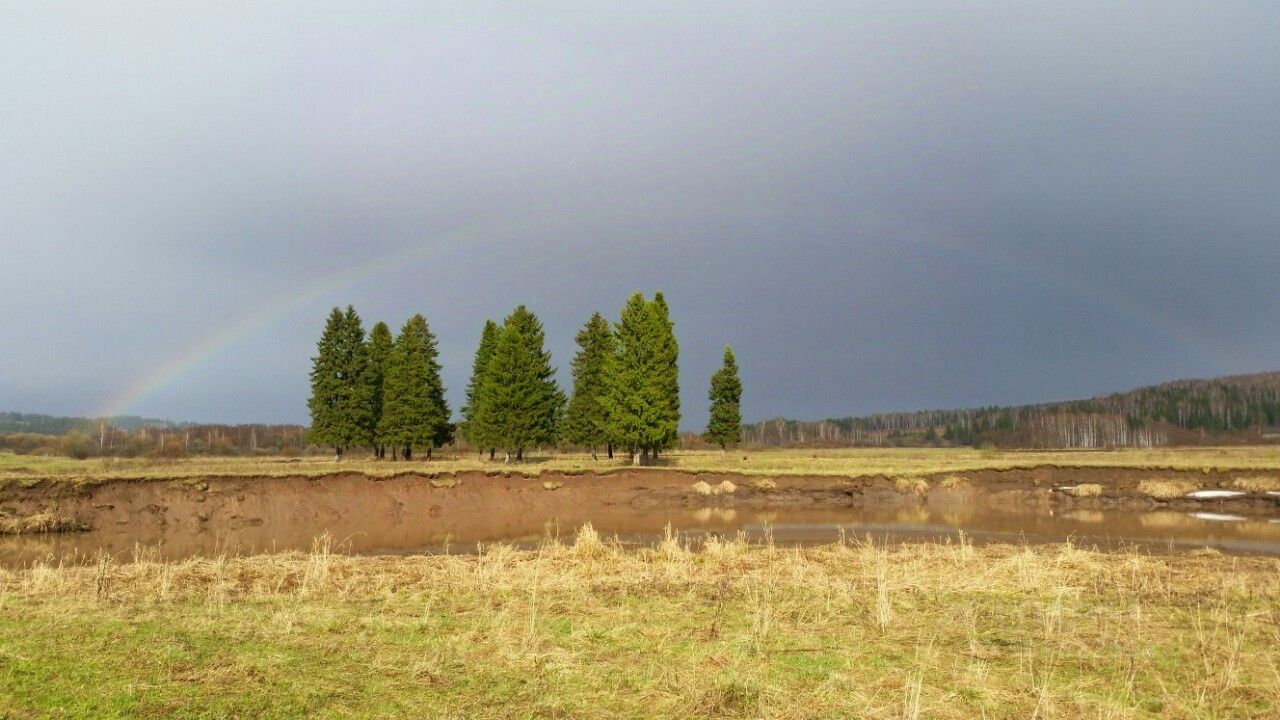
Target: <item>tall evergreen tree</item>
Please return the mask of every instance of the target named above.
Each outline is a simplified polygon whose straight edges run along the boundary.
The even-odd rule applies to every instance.
[[[488,364],[493,354],[500,330],[499,326],[492,320],[486,320],[474,358],[472,375],[466,390],[466,402],[462,409],[462,420],[461,431],[466,442],[482,453],[487,447],[492,460],[495,444],[492,440],[491,424],[479,404],[481,391],[488,378]]]
[[[493,432],[489,440],[504,449],[509,461],[511,451],[515,452],[517,461],[523,459],[523,450],[554,441],[565,400],[554,379],[555,370],[550,363],[550,355],[544,348],[544,334],[541,322],[521,304],[504,322],[486,367],[486,377],[481,387],[475,412],[481,415],[488,432]]]
[[[310,425],[308,429],[308,442],[334,447],[335,454],[340,455],[344,443],[340,431],[339,408],[346,391],[339,360],[344,317],[340,308],[334,307],[328,318],[321,337],[317,344],[317,354],[312,359],[313,364],[310,376],[312,394],[308,402]]]
[[[372,424],[374,428],[374,452],[376,457],[384,458],[387,443],[378,431],[382,414],[385,374],[393,346],[393,337],[386,323],[380,321],[371,328],[368,340],[369,367],[373,391],[372,412]]]
[[[394,448],[399,448],[404,459],[411,459],[414,447],[426,448],[430,458],[431,448],[446,441],[451,434],[450,411],[444,397],[436,340],[423,316],[418,313],[407,321],[395,340],[386,373],[382,419],[378,429],[378,435]]]
[[[632,457],[632,463],[638,465],[664,438],[664,418],[666,410],[659,369],[663,363],[656,336],[655,313],[642,294],[638,292],[630,297],[622,309],[615,330],[616,350],[607,367],[608,384],[601,398],[606,412],[608,435],[628,450]]]
[[[331,312],[320,340],[311,373],[312,396],[308,403],[313,423],[308,435],[311,441],[332,446],[339,457],[346,448],[372,444],[373,386],[362,324],[353,307],[348,306],[345,313],[336,307]]]
[[[657,431],[658,438],[651,450],[655,456],[661,450],[674,446],[679,437],[680,405],[678,367],[679,346],[674,333],[674,325],[670,318],[669,309],[662,292],[657,292],[650,306],[652,327],[657,355],[656,375],[654,381],[660,389],[660,425]]]
[[[735,357],[730,346],[726,345],[723,356],[723,366],[712,375],[709,388],[710,416],[704,437],[710,442],[718,444],[723,452],[726,447],[741,441],[741,414],[740,407],[742,388]]]
[[[564,422],[563,437],[572,443],[589,447],[594,459],[597,446],[608,444],[608,424],[602,397],[607,385],[607,370],[615,348],[613,334],[607,321],[597,311],[588,321],[575,337],[579,350],[572,362],[573,386],[573,396],[568,406]]]

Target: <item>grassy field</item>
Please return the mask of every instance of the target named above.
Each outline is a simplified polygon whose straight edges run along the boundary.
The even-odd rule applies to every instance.
[[[714,451],[674,451],[665,455],[657,470],[718,471],[768,475],[795,474],[850,476],[869,474],[910,475],[1041,466],[1151,468],[1177,470],[1220,470],[1263,471],[1280,470],[1280,446],[1249,446],[1243,447],[1097,451],[1002,451],[961,448],[932,449],[740,450],[724,454]],[[246,476],[321,475],[337,472],[358,472],[382,476],[405,472],[491,471],[536,474],[545,471],[609,471],[629,468],[625,459],[595,460],[585,453],[539,454],[522,463],[485,462],[473,454],[448,453],[432,461],[393,462],[351,456],[337,463],[330,458],[195,458],[179,460],[139,459],[76,459],[0,454],[0,482],[27,482],[47,478],[78,482],[114,479],[166,479],[233,475]]]
[[[0,717],[523,717],[1270,718],[1280,715],[1280,561],[1274,558],[1229,558],[1208,551],[1169,555],[1097,552],[1068,545],[1029,547],[926,544],[885,547],[853,542],[803,550],[716,540],[695,551],[674,538],[648,550],[622,550],[586,529],[569,545],[552,541],[530,552],[497,545],[479,556],[350,557],[330,554],[321,543],[314,552],[164,563],[147,561],[0,571]]]

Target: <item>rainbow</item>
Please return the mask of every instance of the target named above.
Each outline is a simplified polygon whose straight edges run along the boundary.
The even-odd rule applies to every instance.
[[[314,278],[257,306],[253,311],[232,319],[195,343],[185,347],[162,363],[153,367],[111,396],[96,414],[97,417],[113,417],[132,413],[141,402],[188,374],[209,357],[276,321],[341,289],[368,279],[379,273],[401,268],[410,263],[423,260],[444,249],[465,245],[474,251],[478,244],[511,236],[515,227],[470,228],[432,238],[430,242],[409,243],[393,250]]]

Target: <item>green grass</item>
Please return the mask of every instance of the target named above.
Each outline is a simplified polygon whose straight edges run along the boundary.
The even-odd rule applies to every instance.
[[[145,561],[71,568],[40,567],[0,573],[0,717],[611,717],[1262,718],[1280,714],[1276,608],[1280,603],[1280,561],[1270,558],[1226,558],[1208,552],[1161,555],[1095,552],[1068,545],[1035,547],[922,544],[888,548],[861,544],[795,549],[717,541],[696,552],[674,539],[648,550],[621,550],[585,531],[573,546],[551,542],[532,552],[497,546],[479,556],[346,557],[317,552],[163,563]]]

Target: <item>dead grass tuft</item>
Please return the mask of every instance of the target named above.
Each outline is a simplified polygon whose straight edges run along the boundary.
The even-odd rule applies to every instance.
[[[1249,475],[1235,478],[1232,483],[1233,486],[1244,491],[1257,493],[1280,490],[1280,477],[1263,475]]]
[[[759,492],[766,493],[778,491],[778,483],[772,479],[766,478],[762,478],[756,480],[751,483],[752,488]]]
[[[1097,497],[1102,495],[1103,488],[1100,484],[1092,483],[1078,484],[1072,489],[1067,492],[1075,497]]]
[[[1179,498],[1196,489],[1196,485],[1185,480],[1169,479],[1152,479],[1150,480],[1143,480],[1139,483],[1138,492],[1149,497],[1166,500]]]
[[[929,484],[924,478],[916,476],[900,476],[894,478],[894,485],[897,491],[904,494],[910,494],[923,495],[927,493],[929,489]]]
[[[50,512],[42,512],[25,516],[0,516],[0,534],[25,534],[71,532],[89,530],[88,526],[81,522],[69,517],[60,516]]]

